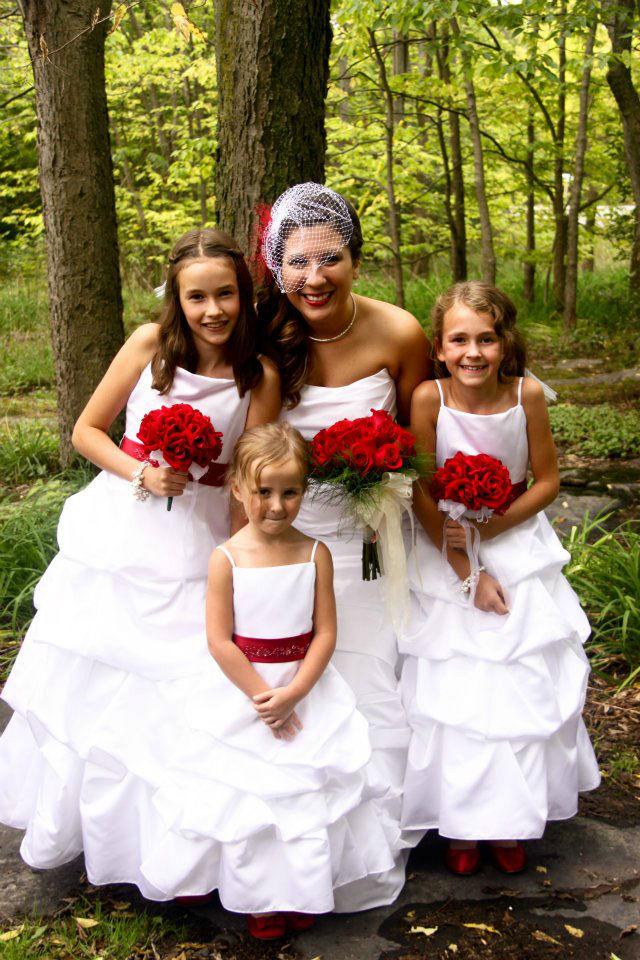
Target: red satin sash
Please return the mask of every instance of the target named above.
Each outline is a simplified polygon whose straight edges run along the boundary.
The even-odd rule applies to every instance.
[[[278,663],[297,661],[304,658],[311,642],[313,635],[313,631],[304,634],[285,638],[267,639],[246,637],[233,633],[233,641],[251,662]]]
[[[517,499],[527,491],[527,482],[526,478],[518,483],[512,485],[511,493],[508,499],[507,504],[509,506]]]
[[[220,487],[224,486],[228,464],[224,463],[212,462],[207,471],[198,481],[201,484],[209,486]],[[124,452],[138,460],[142,461],[146,459],[143,445],[124,436],[120,445],[120,449]],[[158,466],[158,461],[150,460],[149,462],[154,466]]]

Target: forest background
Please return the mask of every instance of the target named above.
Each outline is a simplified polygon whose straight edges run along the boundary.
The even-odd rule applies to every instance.
[[[69,426],[101,372],[89,362],[102,349],[109,358],[122,334],[120,278],[124,303],[124,333],[159,313],[153,288],[163,280],[168,249],[182,232],[220,219],[252,254],[259,201],[269,202],[296,179],[321,179],[355,203],[366,241],[360,292],[404,305],[428,328],[432,302],[454,279],[479,278],[502,285],[516,301],[535,372],[558,386],[560,402],[549,410],[561,454],[562,492],[558,526],[572,557],[568,573],[594,625],[589,651],[595,671],[587,711],[606,782],[591,811],[637,806],[640,759],[640,539],[637,520],[640,485],[640,373],[637,356],[640,321],[640,8],[636,0],[524,0],[514,3],[461,0],[332,0],[245,0],[182,0],[144,0],[112,6],[108,0],[41,3],[37,0],[0,0],[0,398],[6,419],[0,424],[0,684],[9,669],[33,612],[32,589],[56,550],[55,529],[63,500],[93,475],[70,457]],[[36,90],[39,78],[77,93],[102,79],[65,73],[62,57],[103,32],[90,57],[97,63],[104,47],[108,122],[117,226],[99,208],[87,210],[86,185],[71,166],[53,169],[66,137],[84,133],[82,110],[48,118],[68,132],[53,147],[42,188],[68,191],[68,220],[59,213],[46,244],[38,166]],[[244,88],[265,103],[262,118],[271,141],[259,176],[244,160],[238,100]],[[33,17],[51,15],[51,35],[65,10],[77,16],[70,40],[56,44]],[[279,7],[290,28],[276,18],[259,56],[259,11]],[[321,104],[296,138],[280,132],[295,113],[303,116],[308,101]],[[294,10],[316,19],[317,38],[295,33]],[[238,12],[221,60],[221,10]],[[36,956],[43,937],[29,927],[33,945],[14,957]],[[252,203],[228,196],[239,176]],[[62,249],[76,231],[77,262]],[[281,72],[265,82],[263,56]],[[95,246],[103,232],[114,264]],[[100,345],[101,332],[113,322],[116,337]],[[96,944],[106,956],[120,956],[115,945]],[[230,159],[229,142],[235,137],[242,149]],[[83,228],[93,229],[94,242],[83,241]],[[288,61],[296,82],[284,81]]]

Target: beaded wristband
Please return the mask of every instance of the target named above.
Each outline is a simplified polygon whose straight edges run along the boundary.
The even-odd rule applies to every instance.
[[[485,566],[480,566],[475,572],[462,581],[458,588],[458,592],[464,595],[469,594],[471,591],[472,587],[476,585],[479,579],[480,574],[485,571]]]
[[[142,485],[142,477],[145,470],[149,465],[149,461],[145,460],[137,467],[132,471],[131,488],[133,497],[140,502],[146,501],[150,495],[150,491],[146,490]]]

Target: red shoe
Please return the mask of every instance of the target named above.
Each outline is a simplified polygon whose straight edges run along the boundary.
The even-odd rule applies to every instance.
[[[291,930],[296,932],[308,930],[315,924],[315,916],[311,914],[296,912],[287,912],[285,915],[287,927]]]
[[[285,915],[280,913],[270,914],[271,915],[255,916],[250,914],[246,915],[247,928],[250,935],[256,939],[267,940],[280,938],[285,936],[286,928],[286,924]]]
[[[460,876],[468,876],[474,874],[480,868],[480,853],[478,847],[471,848],[457,849],[453,848],[449,845],[446,850],[445,861],[447,868],[453,873]]]
[[[526,866],[526,855],[522,843],[518,843],[512,847],[498,846],[490,843],[490,852],[494,865],[501,871],[507,874],[515,874],[523,871]]]

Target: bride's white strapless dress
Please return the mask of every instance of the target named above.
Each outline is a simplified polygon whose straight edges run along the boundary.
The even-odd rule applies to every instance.
[[[362,535],[339,506],[310,493],[305,496],[295,527],[327,544],[333,556],[338,625],[336,650],[332,661],[354,692],[359,710],[368,720],[372,749],[371,772],[377,781],[387,785],[386,797],[379,802],[381,815],[396,825],[398,854],[396,869],[376,880],[380,887],[380,903],[391,902],[399,892],[404,881],[404,863],[400,848],[404,846],[400,832],[401,796],[410,733],[401,700],[398,678],[398,642],[385,611],[381,579],[369,582],[362,580]],[[387,370],[382,371],[340,387],[304,386],[299,405],[281,415],[309,441],[319,431],[342,419],[351,419],[369,415],[372,409],[382,409],[396,415],[395,383]],[[354,891],[355,902],[351,901],[347,886],[336,893],[338,909],[356,909],[363,887]]]

